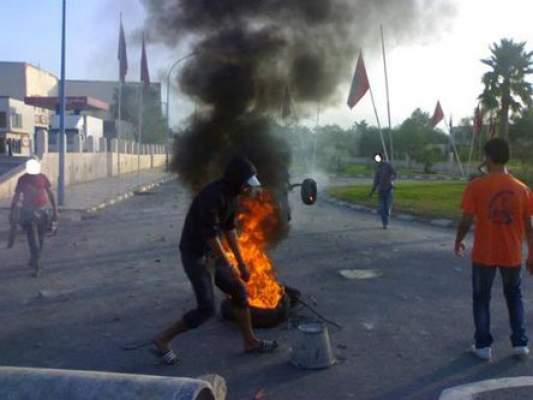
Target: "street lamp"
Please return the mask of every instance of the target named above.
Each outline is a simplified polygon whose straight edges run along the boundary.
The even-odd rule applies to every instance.
[[[65,205],[65,149],[66,145],[65,128],[65,48],[66,14],[66,0],[63,0],[62,15],[62,33],[61,56],[61,70],[60,93],[60,103],[59,114],[60,126],[60,134],[58,142],[60,146],[59,151],[59,163],[58,186],[57,192],[58,194],[58,205],[63,206]]]
[[[170,83],[170,79],[173,69],[179,64],[183,61],[197,54],[197,52],[191,52],[191,53],[178,59],[173,63],[169,69],[167,76],[167,80],[166,101],[166,108],[167,130],[167,135],[170,139],[170,133],[169,112],[169,101]]]

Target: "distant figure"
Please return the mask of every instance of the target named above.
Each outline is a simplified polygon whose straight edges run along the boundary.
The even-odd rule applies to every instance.
[[[48,222],[48,215],[45,208],[49,201],[53,210],[52,220],[57,222],[57,209],[54,196],[51,190],[51,185],[47,177],[39,171],[41,171],[40,163],[36,159],[31,159],[26,162],[26,173],[19,178],[17,184],[11,206],[10,213],[10,222],[13,224],[18,222],[22,227],[26,234],[30,252],[30,260],[29,264],[34,268],[34,276],[38,276],[40,271],[40,258],[44,243],[44,238]],[[17,213],[17,208],[22,195],[22,206],[19,213]],[[14,221],[17,214],[21,215],[19,221]]]
[[[531,220],[533,213],[533,194],[527,186],[507,173],[505,166],[510,156],[508,142],[498,137],[487,142],[484,148],[487,174],[472,180],[467,186],[464,192],[462,202],[463,217],[457,231],[455,246],[455,254],[463,257],[465,249],[463,241],[475,220],[475,230],[472,260],[473,311],[475,330],[475,343],[471,349],[472,353],[479,358],[487,361],[491,359],[493,338],[490,331],[490,310],[491,288],[498,269],[502,278],[504,293],[508,309],[512,334],[511,339],[514,355],[523,359],[529,355],[521,287],[522,242],[527,238],[529,253],[526,267],[533,274],[533,231]]]
[[[247,195],[261,185],[256,176],[255,167],[247,160],[237,157],[227,165],[223,177],[208,184],[195,196],[186,217],[181,237],[180,248],[183,267],[192,285],[197,303],[196,308],[186,313],[182,318],[152,340],[165,364],[175,364],[177,357],[168,344],[178,335],[198,327],[215,314],[215,301],[213,283],[231,298],[236,319],[242,335],[244,351],[248,353],[271,353],[279,346],[275,341],[259,340],[253,332],[245,282],[249,279],[249,271],[241,255],[235,225],[238,195]],[[225,253],[222,243],[224,240],[228,244],[238,264],[238,274],[233,268]],[[215,271],[210,271],[208,261],[211,256],[215,259]]]
[[[382,221],[383,229],[387,229],[389,224],[389,219],[393,201],[393,197],[394,187],[393,182],[396,178],[396,171],[389,162],[385,160],[382,153],[378,153],[374,156],[374,160],[377,164],[373,185],[370,194],[369,194],[371,198],[377,189],[379,198],[378,209],[378,213],[380,216]]]

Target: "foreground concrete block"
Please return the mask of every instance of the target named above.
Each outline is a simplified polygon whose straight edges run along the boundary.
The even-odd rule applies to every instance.
[[[0,367],[0,398],[14,400],[99,400],[104,399],[141,400],[225,400],[225,390],[220,390],[222,378],[211,380],[219,385],[218,396],[214,392],[210,382],[199,379],[166,377],[87,371],[80,371],[45,369]]]

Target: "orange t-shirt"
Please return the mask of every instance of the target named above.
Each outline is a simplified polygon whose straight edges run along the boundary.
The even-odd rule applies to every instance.
[[[520,266],[522,262],[522,245],[525,233],[525,217],[533,215],[533,195],[527,186],[510,175],[503,173],[492,173],[473,180],[469,183],[464,192],[461,207],[465,213],[473,214],[475,218],[475,227],[474,244],[472,259],[474,263],[489,266],[514,267]]]

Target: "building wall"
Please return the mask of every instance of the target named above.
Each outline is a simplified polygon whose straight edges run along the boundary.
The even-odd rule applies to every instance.
[[[65,159],[65,184],[68,185],[85,182],[117,175],[116,165],[117,165],[117,153],[106,152],[108,153],[67,153]],[[139,159],[137,155],[129,154],[120,154],[121,168],[121,174],[135,173],[137,170],[139,164],[141,169],[162,168],[166,165],[166,154],[141,155]],[[25,173],[23,164],[18,170],[10,172],[4,176],[0,176],[0,199],[8,198],[13,196],[17,181],[20,176]],[[59,157],[58,153],[46,153],[41,161],[42,170],[48,177],[54,188],[57,186],[58,174]]]
[[[0,96],[8,96],[23,101],[25,96],[57,96],[58,90],[58,78],[54,75],[30,64],[19,62],[0,62]],[[34,125],[40,127],[47,128],[52,113],[48,110],[35,108],[34,119]]]
[[[16,150],[14,150],[14,155],[27,155],[31,154],[31,141],[33,138],[33,133],[35,128],[34,121],[34,108],[26,105],[23,101],[6,97],[0,97],[0,113],[5,113],[6,126],[0,126],[0,153],[7,152],[6,140],[12,140],[16,142]],[[16,115],[20,115],[20,125],[15,124]]]
[[[15,98],[23,101],[26,94],[26,90],[25,63],[9,62],[0,62],[0,95]]]

